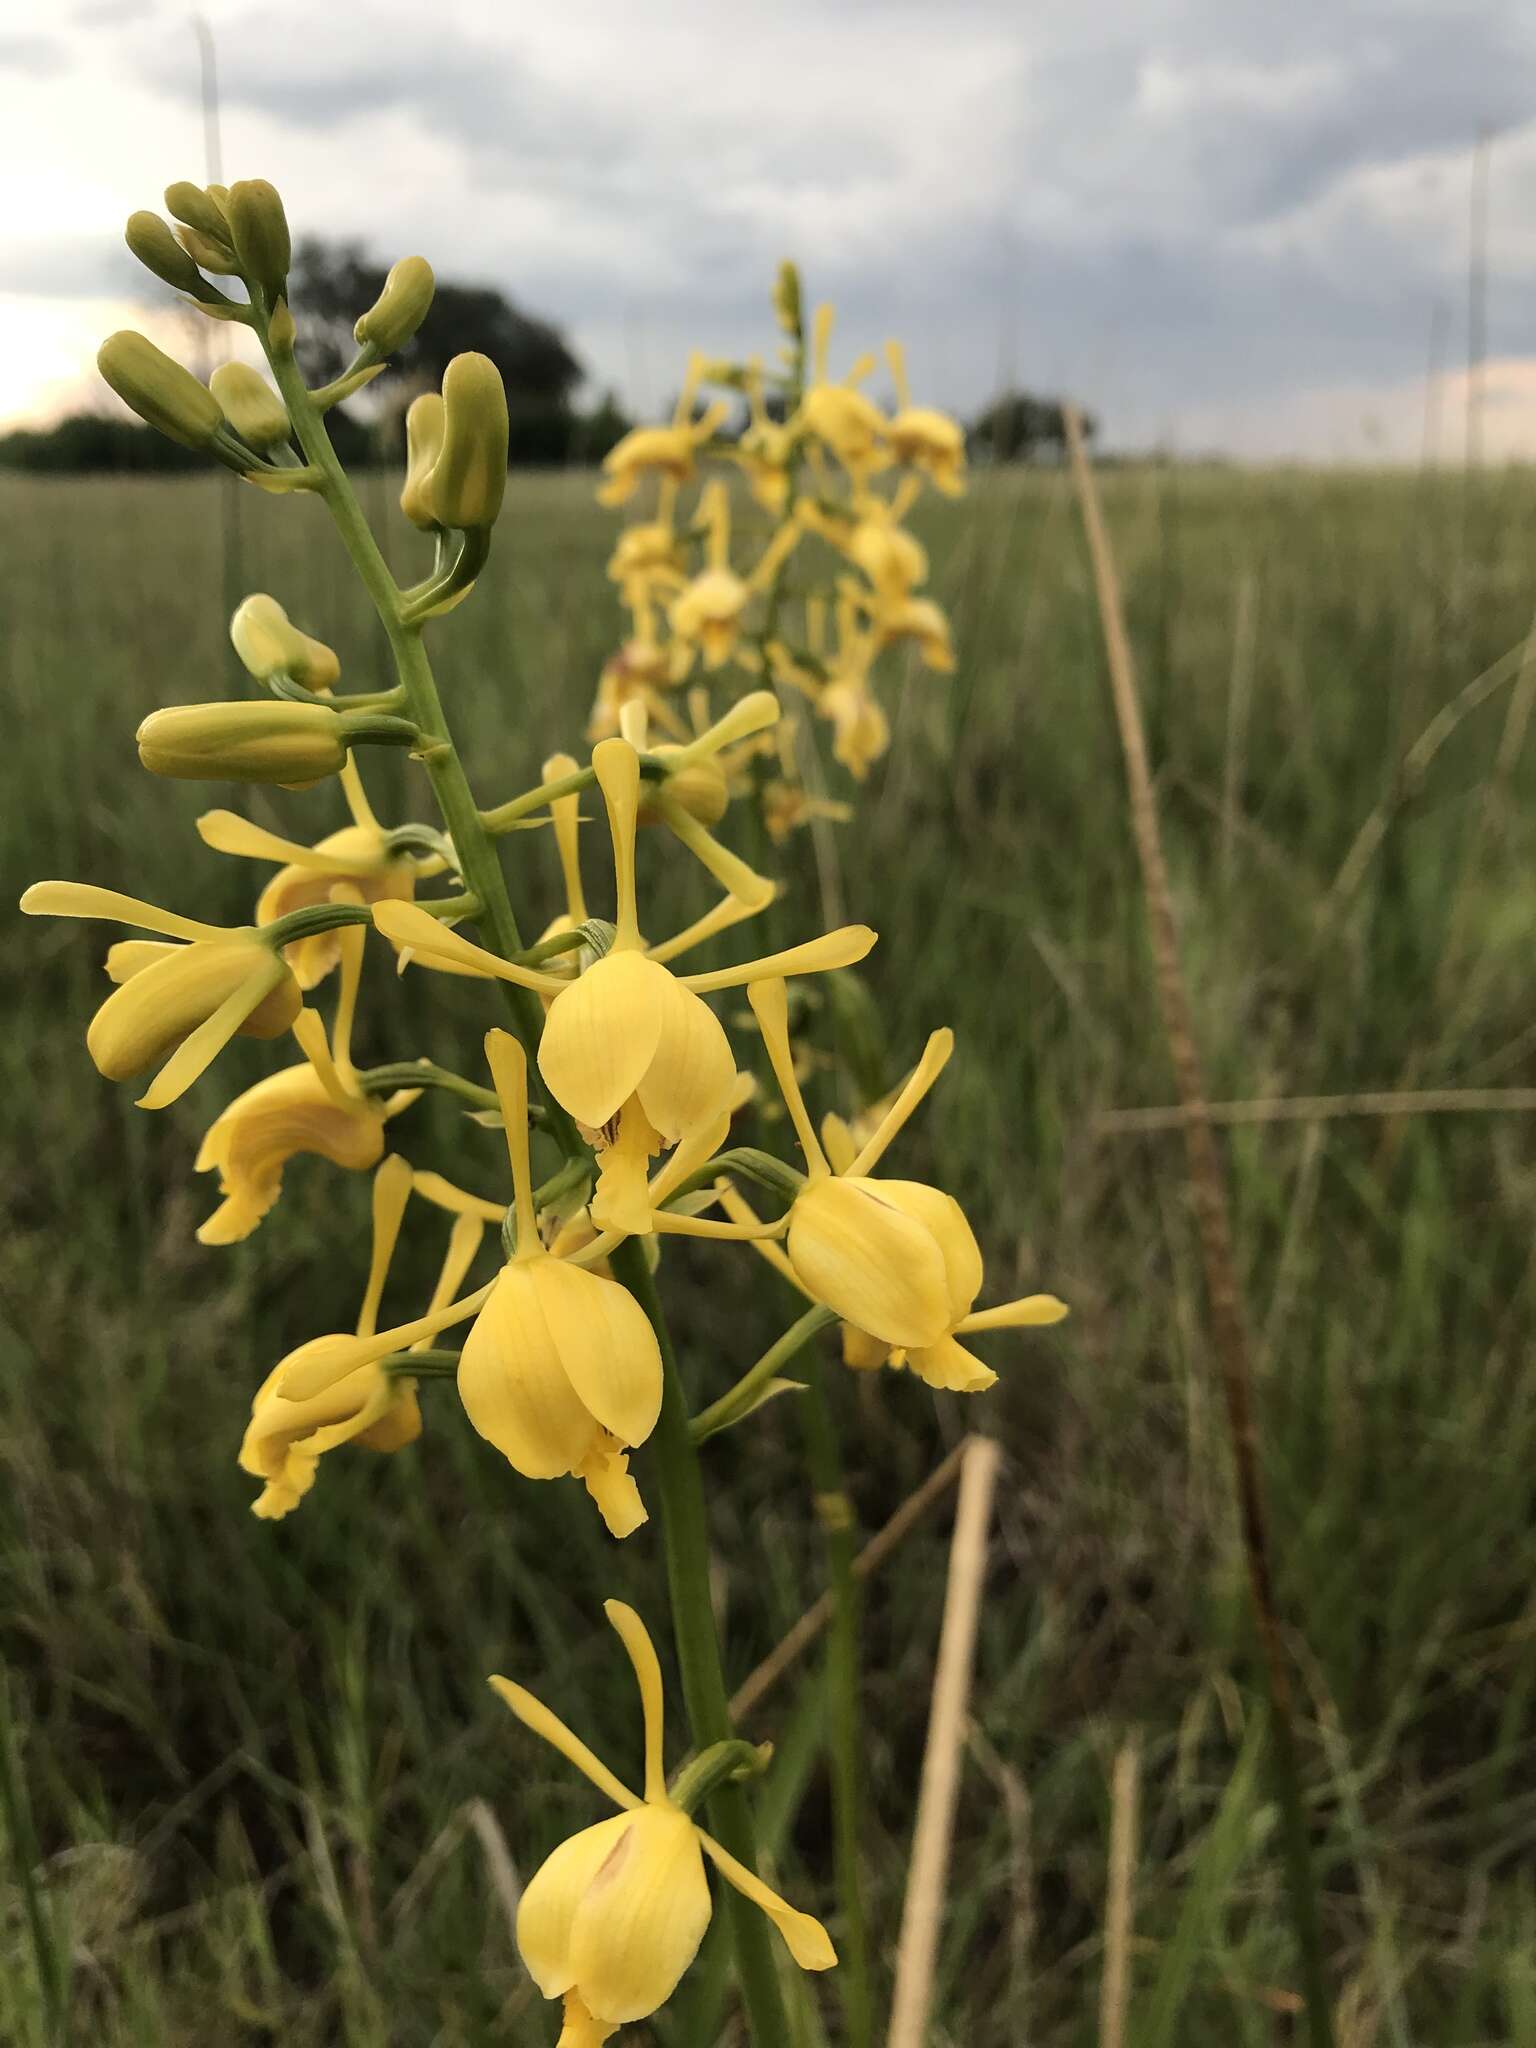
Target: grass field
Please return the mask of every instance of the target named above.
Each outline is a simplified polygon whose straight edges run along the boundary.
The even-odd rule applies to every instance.
[[[332,1459],[301,1514],[261,1526],[233,1460],[252,1390],[283,1350],[354,1315],[368,1188],[302,1160],[269,1224],[234,1251],[203,1251],[191,1234],[213,1199],[189,1171],[201,1128],[272,1056],[242,1041],[189,1099],[149,1118],[89,1066],[83,1027],[102,990],[102,932],[13,920],[4,950],[0,1601],[13,1798],[0,1925],[0,2040],[45,2041],[31,1909],[51,1928],[81,2040],[416,2048],[553,2038],[507,1929],[503,1840],[520,1875],[595,1807],[571,1773],[524,1738],[483,1685],[492,1668],[523,1676],[619,1764],[635,1738],[594,1613],[607,1593],[655,1607],[654,1532],[615,1552],[573,1488],[520,1486],[435,1386],[422,1445],[394,1460]],[[895,678],[895,746],[838,839],[848,907],[883,933],[869,966],[898,1068],[946,1020],[961,1051],[901,1157],[961,1197],[987,1245],[992,1296],[1048,1285],[1074,1306],[1059,1332],[990,1342],[1004,1385],[971,1408],[894,1377],[834,1380],[862,1524],[877,1525],[971,1423],[997,1432],[1009,1459],[986,1602],[935,2043],[1066,2048],[1097,2041],[1113,1758],[1134,1743],[1142,1780],[1129,2048],[1230,2048],[1291,2040],[1295,1996],[1227,1470],[1177,1131],[1105,1131],[1103,1111],[1171,1100],[1087,566],[1064,476],[989,478],[924,529],[962,656],[956,678]],[[1305,1767],[1341,2039],[1353,2048],[1536,2041],[1535,1157],[1528,1113],[1502,1110],[1247,1123],[1229,1132],[1237,1231],[1262,1374],[1263,1448],[1302,1694]],[[1522,746],[1536,672],[1471,685],[1527,635],[1536,479],[1113,471],[1103,488],[1129,597],[1184,947],[1215,1098],[1535,1085],[1536,749]],[[207,483],[0,484],[5,550],[5,897],[43,874],[99,880],[210,918],[247,918],[256,872],[199,847],[190,821],[227,796],[139,772],[131,736],[144,711],[232,686],[223,597],[266,588],[342,650],[352,687],[376,672],[379,640],[319,509]],[[486,800],[517,790],[578,730],[617,618],[602,571],[612,524],[580,478],[515,480],[488,575],[438,635],[441,679]],[[883,1971],[894,1944],[946,1558],[941,1514],[871,1584],[867,1618],[868,1872]],[[796,1418],[782,1404],[711,1446],[722,1622],[737,1679],[820,1590]],[[781,1743],[768,1794],[779,1874],[813,1905],[830,1862],[816,1690],[788,1688],[751,1725]],[[666,1254],[689,1375],[714,1390],[778,1331],[710,1246]],[[438,1104],[418,1112],[408,1145],[490,1185],[497,1143]],[[433,983],[435,1053],[463,1057],[485,1019],[471,988]],[[508,868],[535,929],[554,906],[551,850],[532,835],[512,841]],[[329,828],[336,797],[255,793],[240,807],[296,838]],[[376,1059],[420,1050],[382,964],[361,1051]],[[427,796],[393,760],[369,779],[405,815]],[[683,2048],[700,2039],[684,1999],[653,2038]],[[795,845],[806,932],[817,914],[809,846]],[[836,2042],[830,2000],[803,2038]]]

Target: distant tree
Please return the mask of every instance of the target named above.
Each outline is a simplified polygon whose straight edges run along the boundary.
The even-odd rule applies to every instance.
[[[521,311],[496,287],[458,284],[439,277],[431,309],[416,336],[398,352],[380,384],[397,379],[437,383],[452,356],[469,350],[483,353],[495,363],[508,387],[509,401],[566,404],[584,372],[555,325]],[[378,297],[388,272],[357,243],[331,243],[311,238],[298,243],[290,276],[291,301],[300,325],[296,353],[310,383],[324,383],[340,373],[355,352],[353,323]]]
[[[1065,447],[1065,432],[1061,400],[1011,390],[1001,395],[975,417],[968,427],[969,446],[975,459],[1003,463],[1032,461],[1048,450],[1059,459]],[[1095,417],[1084,411],[1080,417],[1085,438],[1092,439],[1098,429]]]
[[[95,414],[79,414],[45,429],[20,429],[0,437],[0,466],[38,473],[146,473],[205,469],[208,459],[199,451],[181,446],[138,422]]]
[[[436,385],[452,356],[471,350],[486,355],[499,368],[507,388],[510,419],[510,458],[515,465],[557,465],[570,460],[579,422],[572,398],[583,369],[555,325],[524,312],[495,287],[459,284],[439,278],[431,309],[416,336],[394,356],[389,370],[368,388],[375,398],[392,399],[395,413],[414,391]],[[354,354],[353,324],[381,292],[387,272],[358,244],[307,239],[298,244],[290,277],[291,300],[298,323],[297,355],[308,382],[319,385],[339,375]]]
[[[593,410],[577,417],[570,447],[571,460],[583,466],[596,466],[630,429],[634,423],[621,407],[614,392],[609,388],[603,392]]]

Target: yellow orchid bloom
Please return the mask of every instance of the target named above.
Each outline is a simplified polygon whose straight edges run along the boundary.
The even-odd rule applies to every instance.
[[[724,815],[732,795],[727,770],[731,750],[774,728],[781,718],[781,707],[773,690],[752,691],[686,742],[649,745],[648,721],[642,706],[628,706],[621,722],[622,737],[640,754],[647,753],[666,770],[659,782],[642,782],[639,794],[639,823],[664,823],[747,913],[756,913],[773,900],[777,886],[723,846],[708,829]]]
[[[685,556],[675,529],[674,510],[677,485],[674,479],[664,477],[660,487],[656,519],[627,526],[621,533],[606,566],[606,575],[619,585],[624,602],[632,608],[649,595],[654,586],[676,587],[685,580]]]
[[[719,400],[709,406],[697,420],[692,419],[693,402],[702,363],[696,356],[691,363],[669,427],[639,427],[628,432],[602,460],[607,479],[597,490],[598,503],[612,507],[628,501],[646,475],[655,474],[675,485],[689,483],[694,476],[698,449],[711,438],[729,415],[729,404]]]
[[[657,635],[654,606],[648,596],[636,596],[630,603],[635,631],[603,665],[587,728],[587,739],[595,741],[618,734],[625,709],[632,703],[641,705],[663,728],[681,739],[687,731],[666,700],[668,694],[685,676],[693,660],[693,648],[678,642],[663,642]]]
[[[548,807],[553,826],[566,901],[566,911],[548,922],[540,937],[540,943],[576,931],[587,921],[588,913],[581,877],[579,847],[580,819],[580,797],[574,793],[550,800]],[[541,780],[547,784],[578,773],[579,764],[570,754],[558,753],[547,758],[542,765]],[[566,981],[574,979],[581,969],[580,948],[552,956],[546,964],[549,974]]]
[[[835,313],[831,305],[822,305],[814,315],[812,360],[813,380],[800,403],[799,420],[805,431],[819,440],[859,484],[890,462],[886,420],[881,410],[856,387],[874,367],[873,357],[860,358],[841,385],[829,382],[828,358]]]
[[[425,1316],[381,1333],[376,1329],[380,1300],[412,1185],[411,1169],[397,1154],[380,1165],[374,1181],[372,1254],[367,1286],[354,1335],[325,1335],[298,1347],[276,1366],[256,1395],[239,1455],[240,1468],[265,1483],[252,1511],[262,1519],[278,1519],[290,1512],[313,1486],[319,1459],[327,1452],[351,1441],[383,1453],[398,1450],[420,1435],[421,1422],[414,1380],[384,1373],[382,1359],[426,1342],[444,1329],[475,1314],[490,1292],[489,1286],[459,1302],[450,1299],[468,1271],[481,1242],[484,1224],[470,1216],[456,1219],[440,1277]]]
[[[742,616],[752,597],[752,587],[730,567],[730,502],[724,483],[717,480],[706,487],[700,503],[700,516],[707,529],[705,567],[676,595],[669,609],[669,621],[680,642],[701,649],[706,668],[717,669],[729,659],[739,639]]]
[[[292,1026],[303,1000],[290,969],[256,927],[223,928],[183,917],[115,891],[60,880],[34,883],[20,899],[25,914],[101,918],[165,934],[183,943],[125,941],[109,949],[107,971],[118,986],[97,1011],[87,1031],[87,1048],[99,1071],[109,1079],[129,1079],[161,1060],[165,1062],[138,1105],[155,1110],[174,1102],[206,1069],[234,1035],[277,1038]]]
[[[513,1181],[516,1251],[498,1276],[461,1350],[457,1386],[471,1424],[526,1478],[581,1477],[614,1537],[627,1537],[648,1518],[630,1471],[627,1452],[648,1438],[661,1408],[663,1368],[655,1333],[639,1302],[621,1285],[553,1256],[541,1240],[533,1198],[528,1146],[526,1056],[511,1034],[493,1030],[484,1041],[502,1106]]]
[[[896,389],[898,409],[887,428],[893,459],[901,465],[914,467],[926,473],[937,489],[952,497],[962,494],[965,488],[965,436],[957,421],[937,410],[912,406],[903,347],[896,341],[886,343],[886,355]]]
[[[892,1364],[906,1364],[931,1386],[967,1393],[995,1384],[996,1374],[957,1341],[958,1336],[996,1328],[1044,1326],[1060,1320],[1068,1311],[1056,1297],[1041,1293],[979,1312],[972,1307],[983,1280],[983,1261],[970,1225],[954,1198],[923,1183],[871,1179],[872,1169],[937,1080],[953,1049],[953,1034],[946,1029],[932,1034],[917,1068],[858,1152],[835,1171],[810,1121],[794,1069],[783,982],[765,981],[749,988],[749,998],[807,1164],[809,1178],[790,1208],[784,1250],[801,1290],[890,1351]]]
[[[871,765],[889,749],[890,731],[888,719],[864,676],[856,674],[833,678],[821,691],[816,700],[816,712],[833,726],[833,755],[858,782],[865,779]]]
[[[369,807],[355,763],[350,758],[340,777],[354,823],[323,838],[313,847],[295,844],[224,809],[207,813],[196,822],[200,837],[215,850],[240,857],[284,863],[263,889],[256,905],[256,924],[263,926],[294,910],[329,901],[333,886],[343,882],[356,888],[362,901],[413,900],[416,880],[443,870],[441,859],[424,860],[390,853],[386,833]],[[331,972],[340,957],[340,933],[334,929],[292,942],[283,952],[302,990],[312,989]]]
[[[906,479],[889,502],[868,491],[861,492],[836,516],[811,498],[798,501],[794,517],[800,525],[820,535],[858,567],[881,599],[896,602],[927,580],[929,565],[925,549],[900,523],[919,492],[916,480]]]
[[[374,924],[395,944],[508,980],[552,998],[538,1053],[539,1071],[554,1098],[611,1153],[629,1187],[651,1153],[714,1124],[730,1101],[738,1074],[724,1030],[701,996],[771,976],[810,973],[853,964],[867,954],[877,937],[867,926],[850,926],[780,954],[703,974],[676,977],[664,964],[745,914],[742,905],[731,897],[665,944],[647,947],[638,927],[635,887],[635,848],[639,801],[639,756],[626,741],[602,741],[591,757],[610,817],[617,901],[612,948],[571,982],[500,958],[444,929],[416,906],[385,902],[374,906]]]
[[[315,1154],[342,1168],[361,1171],[376,1167],[383,1154],[385,1123],[418,1098],[419,1090],[401,1090],[387,1098],[367,1096],[358,1089],[349,1050],[365,941],[364,928],[354,925],[340,929],[342,972],[336,1016],[330,1038],[315,1011],[302,1009],[292,1028],[306,1057],[302,1063],[264,1078],[231,1102],[207,1131],[195,1164],[196,1172],[218,1171],[222,1204],[195,1233],[202,1244],[229,1244],[248,1238],[278,1201],[286,1161],[301,1153]]]
[[[661,1672],[654,1645],[637,1612],[611,1599],[604,1609],[634,1668],[642,1706],[645,1769],[643,1798],[632,1793],[563,1722],[523,1687],[499,1675],[489,1679],[493,1689],[522,1723],[561,1754],[621,1811],[615,1817],[587,1828],[557,1847],[530,1880],[519,1905],[515,1937],[524,1962],[545,1998],[564,2000],[560,2048],[597,2048],[621,2026],[648,2017],[669,1999],[696,1954],[713,1911],[704,1862],[706,1856],[733,1887],[772,1919],[796,1964],[809,1972],[832,1968],[838,1958],[819,1921],[795,1909],[704,1832],[669,1795],[664,1769],[664,1702]]]
[[[725,484],[718,479],[705,488],[698,512],[707,529],[705,567],[673,598],[668,615],[675,636],[687,647],[700,649],[706,669],[720,668],[738,648],[743,616],[754,595],[766,588],[799,541],[800,529],[792,522],[779,528],[768,543],[748,579],[740,577],[730,566],[730,500]]]
[[[914,641],[921,660],[932,670],[947,673],[953,672],[956,664],[949,622],[941,608],[932,600],[908,596],[892,603],[879,603],[873,608],[872,617],[879,647],[887,648],[906,638]]]
[[[802,784],[781,777],[774,777],[764,783],[761,794],[763,821],[771,840],[777,845],[783,845],[795,831],[818,820],[834,823],[847,823],[855,816],[852,807],[844,802],[810,794]]]
[[[795,437],[791,426],[771,420],[764,401],[761,363],[755,359],[746,365],[745,388],[750,409],[750,421],[731,454],[744,474],[755,501],[776,518],[782,518],[788,503]]]

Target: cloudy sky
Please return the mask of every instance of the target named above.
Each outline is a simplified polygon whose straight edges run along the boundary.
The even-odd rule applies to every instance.
[[[1005,379],[1074,392],[1102,414],[1109,441],[1266,455],[1417,458],[1428,427],[1447,457],[1460,454],[1465,409],[1469,193],[1474,139],[1490,133],[1485,444],[1492,455],[1536,456],[1536,8],[1506,0],[863,0],[648,0],[431,0],[431,5],[214,0],[225,176],[266,175],[282,188],[295,229],[366,238],[382,259],[419,250],[445,274],[492,281],[566,326],[592,377],[644,408],[672,391],[689,342],[724,352],[764,346],[772,265],[795,252],[815,293],[836,300],[844,353],[902,332],[922,397],[969,410]],[[120,222],[177,177],[205,177],[198,47],[183,0],[53,0],[0,26],[0,172],[11,201],[0,218],[0,421],[102,401],[90,367],[96,339],[167,296],[134,276]]]

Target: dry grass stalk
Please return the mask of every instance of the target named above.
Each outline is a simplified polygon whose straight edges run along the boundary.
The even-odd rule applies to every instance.
[[[859,1553],[852,1567],[858,1580],[867,1579],[902,1541],[959,1476],[967,1447],[974,1440],[968,1437],[953,1449],[928,1477],[898,1508]],[[740,1723],[781,1680],[825,1629],[833,1613],[833,1598],[825,1593],[813,1604],[742,1683],[728,1705],[733,1722]]]
[[[1124,2048],[1130,1993],[1130,1958],[1139,1827],[1140,1747],[1134,1733],[1122,1744],[1115,1757],[1111,1785],[1111,1819],[1103,1975],[1101,1982],[1099,2048]]]
[[[991,1511],[1000,1450],[990,1438],[972,1436],[964,1448],[956,1521],[950,1554],[944,1613],[900,1935],[888,2048],[921,2048],[926,2030],[944,1901],[961,1758],[966,1739],[968,1706],[981,1587],[986,1568]]]
[[[1235,1258],[1223,1166],[1218,1153],[1179,955],[1177,930],[1123,600],[1077,411],[1070,403],[1063,406],[1064,427],[1089,552],[1128,787],[1131,822],[1141,877],[1160,1011],[1182,1111],[1189,1186],[1197,1225],[1213,1342],[1223,1384],[1245,1556],[1269,1692],[1294,1915],[1314,2044],[1331,2044],[1332,2034],[1324,1990],[1305,1822],[1297,1777],[1291,1683],[1277,1610],[1260,1466],[1249,1335]]]
[[[1099,1112],[1091,1119],[1091,1129],[1098,1134],[1152,1133],[1187,1128],[1193,1119],[1213,1124],[1248,1125],[1276,1122],[1311,1122],[1335,1118],[1449,1114],[1528,1113],[1536,1111],[1536,1088],[1452,1089],[1421,1091],[1372,1091],[1334,1096],[1303,1096],[1115,1109]]]

